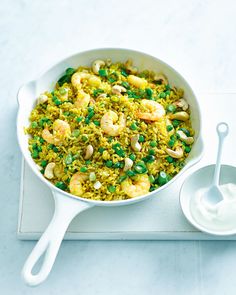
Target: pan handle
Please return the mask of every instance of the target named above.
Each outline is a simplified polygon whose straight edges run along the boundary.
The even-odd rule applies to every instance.
[[[53,192],[55,203],[55,210],[53,218],[48,227],[39,240],[31,253],[28,258],[22,270],[22,276],[24,281],[30,286],[35,286],[43,282],[48,276],[52,268],[63,238],[68,227],[73,218],[79,213],[94,206],[86,202],[85,202],[71,198],[66,198],[61,194],[57,192]],[[33,274],[33,269],[39,259],[44,253],[45,256],[41,267],[37,274]]]

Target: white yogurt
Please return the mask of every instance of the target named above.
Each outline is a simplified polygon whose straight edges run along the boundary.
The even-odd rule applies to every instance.
[[[210,205],[203,200],[203,196],[207,189],[200,189],[192,199],[190,205],[190,209],[192,216],[198,224],[203,226],[208,229],[221,231],[228,230],[236,229],[236,184],[229,183],[221,186],[220,185],[220,189],[223,195],[223,200],[215,205]]]

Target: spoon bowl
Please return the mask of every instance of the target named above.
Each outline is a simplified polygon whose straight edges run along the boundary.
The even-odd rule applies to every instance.
[[[186,178],[181,188],[180,193],[180,205],[182,209],[183,213],[189,222],[195,227],[202,231],[213,235],[224,236],[236,234],[236,228],[229,230],[213,230],[203,226],[197,223],[193,217],[190,211],[190,204],[192,199],[195,195],[199,188],[208,189],[211,185],[214,174],[215,168],[215,164],[203,167],[198,170],[194,172]],[[227,184],[228,183],[232,183],[236,184],[236,167],[228,165],[221,165],[220,176],[219,181],[219,185]]]

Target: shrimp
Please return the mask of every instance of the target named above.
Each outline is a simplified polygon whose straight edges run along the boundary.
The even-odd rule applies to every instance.
[[[81,72],[77,72],[73,74],[71,78],[71,82],[72,84],[75,88],[80,89],[81,87],[81,83],[83,79],[88,79],[91,75],[89,73]]]
[[[115,112],[110,110],[106,113],[105,113],[101,119],[100,124],[103,131],[107,134],[111,136],[119,136],[126,125],[126,121],[125,117],[123,113],[120,114],[119,119],[119,124],[115,124],[117,125],[113,124],[118,121],[118,116]]]
[[[79,90],[77,94],[76,100],[75,103],[74,103],[77,108],[86,108],[90,102],[90,95],[86,93],[82,90]]]
[[[125,180],[121,183],[121,189],[131,198],[133,198],[139,196],[144,195],[148,193],[150,188],[150,182],[148,176],[145,174],[141,175],[136,175],[133,181],[130,178]]]
[[[142,111],[138,110],[137,112],[137,116],[138,118],[150,121],[159,121],[165,114],[165,110],[162,105],[158,103],[155,101],[144,99],[143,98],[140,104],[142,104],[140,105],[147,109],[147,111]]]
[[[65,121],[58,119],[53,123],[53,134],[47,129],[49,128],[45,128],[42,133],[42,138],[46,141],[51,144],[57,145],[61,144],[64,139],[71,134],[71,132],[70,125]]]
[[[82,196],[84,192],[82,183],[88,179],[88,175],[84,173],[78,172],[71,177],[69,185],[70,192],[74,195],[78,196]]]

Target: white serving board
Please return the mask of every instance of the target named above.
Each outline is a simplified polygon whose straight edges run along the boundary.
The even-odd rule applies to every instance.
[[[236,102],[236,94],[199,94],[198,97],[201,105],[203,116],[203,133],[205,148],[204,158],[194,167],[189,170],[167,189],[151,199],[137,204],[127,206],[110,208],[95,207],[81,213],[73,220],[68,229],[64,239],[71,240],[180,240],[236,240],[236,235],[228,237],[218,237],[205,234],[199,231],[189,224],[182,213],[179,203],[179,192],[181,185],[188,174],[202,166],[213,163],[216,155],[217,138],[215,130],[216,124],[220,121],[227,121],[230,127],[230,133],[226,141],[224,149],[223,160],[224,164],[236,165],[236,158],[234,155],[236,122],[235,118]],[[22,167],[22,176],[20,198],[19,220],[18,225],[18,239],[31,240],[38,239],[46,228],[52,217],[54,209],[54,203],[52,195],[50,191],[31,171],[27,165],[23,160]]]

